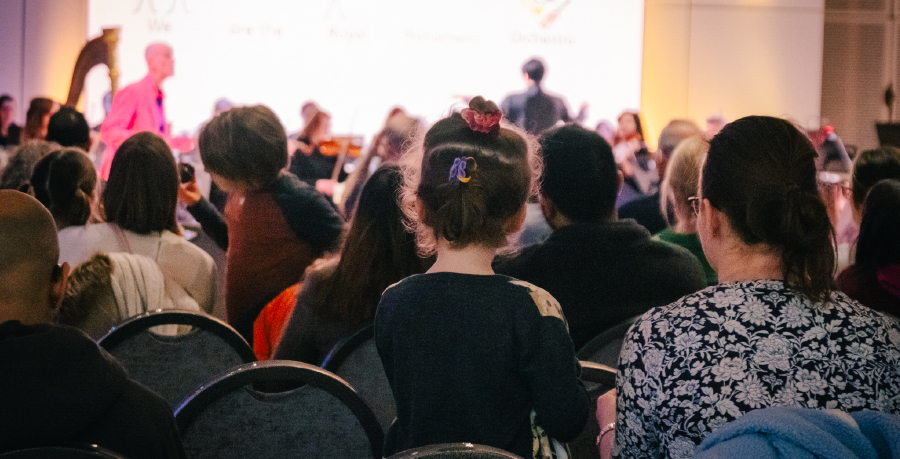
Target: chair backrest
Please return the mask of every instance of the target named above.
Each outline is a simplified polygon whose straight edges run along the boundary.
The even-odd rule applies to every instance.
[[[396,416],[396,408],[394,398],[375,344],[373,325],[369,325],[337,344],[323,361],[322,368],[335,374],[349,383],[369,406],[375,414],[378,419],[383,431],[387,431]]]
[[[115,327],[99,340],[98,344],[119,360],[132,378],[146,386],[166,399],[174,409],[200,386],[232,367],[257,360],[255,355],[245,340],[232,328],[222,321],[201,313],[189,311],[158,310],[134,317]],[[193,327],[188,333],[174,336],[164,336],[153,333],[149,328],[169,324],[187,325]]]
[[[566,444],[571,452],[571,457],[582,459],[599,459],[599,453],[596,443],[600,430],[596,415],[597,399],[603,394],[615,387],[616,370],[608,366],[586,361],[581,361],[581,380],[585,384],[590,400],[591,414],[585,427],[578,437]]]
[[[624,321],[601,333],[589,341],[579,349],[576,355],[579,360],[594,362],[608,366],[613,368],[617,367],[618,358],[625,336],[630,328],[640,316],[635,316]]]
[[[23,449],[0,454],[0,459],[127,459],[126,457],[107,449],[94,445],[76,445],[78,446],[56,447],[42,447]]]
[[[221,376],[193,394],[176,410],[175,415],[188,458],[252,457],[259,459],[292,457],[381,458],[384,435],[375,416],[366,404],[345,381],[321,368],[299,362],[272,360],[242,365]],[[266,385],[300,387],[282,392],[263,392],[253,388]]]
[[[522,459],[521,457],[507,451],[483,445],[479,445],[470,443],[448,443],[444,444],[430,445],[412,449],[401,452],[388,457],[387,459],[421,459],[425,458],[430,459]]]

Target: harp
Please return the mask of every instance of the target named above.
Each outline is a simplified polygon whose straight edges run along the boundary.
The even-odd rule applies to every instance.
[[[118,69],[116,48],[119,37],[119,28],[103,29],[102,35],[91,40],[82,48],[75,65],[66,104],[73,107],[77,104],[83,90],[87,74],[95,65],[104,64],[108,67],[111,84],[111,92],[114,97],[118,88]]]

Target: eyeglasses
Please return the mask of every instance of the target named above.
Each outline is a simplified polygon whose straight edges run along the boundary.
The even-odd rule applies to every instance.
[[[702,198],[698,196],[693,196],[688,198],[688,201],[694,213],[699,216],[701,207]]]

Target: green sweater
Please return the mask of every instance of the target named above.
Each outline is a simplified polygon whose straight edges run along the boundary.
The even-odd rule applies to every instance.
[[[682,234],[674,232],[670,227],[654,235],[656,238],[662,241],[671,243],[682,247],[690,251],[700,262],[703,268],[704,274],[708,285],[714,285],[718,283],[717,274],[707,260],[703,251],[700,240],[697,234]]]

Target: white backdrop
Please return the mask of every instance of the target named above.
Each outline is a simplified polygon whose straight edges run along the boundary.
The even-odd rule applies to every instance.
[[[529,57],[540,56],[548,65],[545,88],[566,98],[573,116],[582,102],[590,104],[588,126],[601,119],[614,119],[622,111],[640,106],[643,1],[633,0],[183,0],[89,0],[88,37],[98,36],[103,27],[121,26],[119,47],[120,87],[141,79],[147,72],[142,50],[150,43],[162,41],[174,46],[176,75],[165,82],[167,113],[173,133],[191,133],[210,116],[215,99],[225,97],[238,104],[264,103],[276,111],[289,132],[300,130],[299,105],[311,99],[332,114],[332,132],[370,136],[379,129],[388,110],[396,105],[433,123],[467,96],[482,95],[499,103],[506,94],[524,89],[520,68]],[[110,89],[102,68],[91,73],[86,89],[88,119],[98,123],[103,117],[101,97]]]

